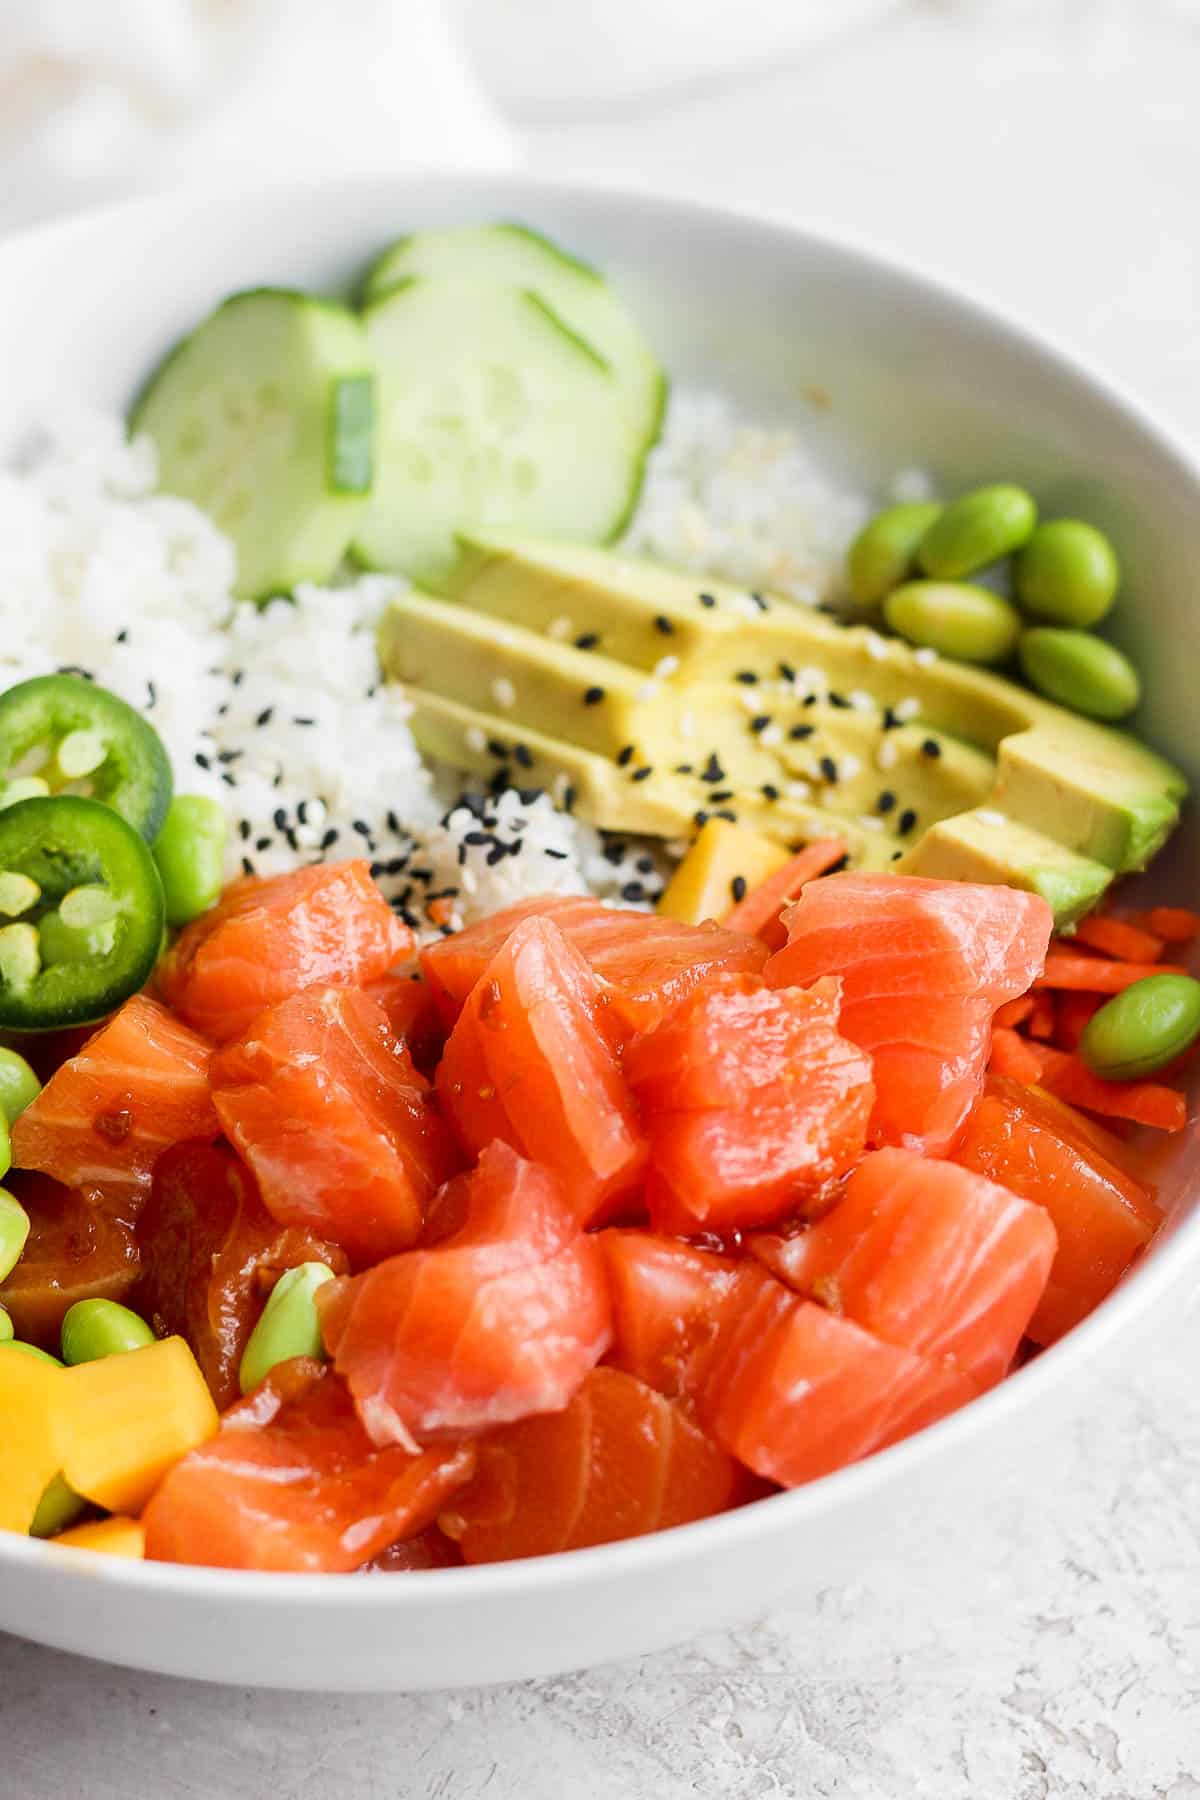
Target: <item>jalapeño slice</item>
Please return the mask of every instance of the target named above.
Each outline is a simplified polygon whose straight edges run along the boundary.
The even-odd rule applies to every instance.
[[[172,794],[172,773],[167,753],[156,732],[137,711],[109,691],[79,676],[59,674],[29,679],[0,693],[0,806],[5,805],[5,789],[11,785],[10,801],[32,793],[53,793],[69,785],[71,793],[96,799],[116,811],[147,841],[153,840],[161,827]]]
[[[0,925],[0,1028],[18,1032],[44,1031],[91,1023],[105,1016],[145,984],[157,960],[164,929],[163,890],[152,855],[140,835],[115,812],[95,799],[61,795],[25,799],[0,810],[0,894],[10,895]]]

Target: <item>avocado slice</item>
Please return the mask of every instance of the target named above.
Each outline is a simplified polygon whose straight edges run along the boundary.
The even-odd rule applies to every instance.
[[[898,872],[937,879],[1001,883],[1041,894],[1051,906],[1058,928],[1070,925],[1094,907],[1112,878],[1109,867],[1076,853],[1043,834],[985,807],[940,820],[928,828],[918,843],[895,866]]]
[[[1165,841],[1177,820],[1187,782],[1173,766],[1130,735],[1066,714],[1004,739],[998,748],[996,784],[990,802],[996,809],[1055,838],[1060,843],[1121,873],[1142,869]]]

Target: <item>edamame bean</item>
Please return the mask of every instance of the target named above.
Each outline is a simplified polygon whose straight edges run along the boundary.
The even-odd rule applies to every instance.
[[[0,1346],[4,1351],[17,1351],[56,1367],[63,1367],[60,1359],[36,1346],[23,1340],[11,1338]]]
[[[216,800],[195,795],[178,795],[171,801],[164,823],[152,850],[163,885],[168,924],[180,927],[213,905],[221,892],[226,829],[225,811]]]
[[[1020,548],[1031,536],[1037,521],[1036,503],[1025,490],[1010,484],[996,484],[972,490],[947,506],[919,543],[916,555],[918,566],[928,575],[943,579],[957,579],[975,572]]]
[[[1084,521],[1060,519],[1040,523],[1014,559],[1013,575],[1016,598],[1025,612],[1061,626],[1084,628],[1093,626],[1110,611],[1116,597],[1120,576],[1115,550],[1103,533]]]
[[[1123,717],[1135,708],[1140,697],[1140,683],[1136,670],[1122,652],[1108,642],[1083,631],[1050,627],[1035,627],[1022,632],[1017,649],[1022,670],[1032,686],[1051,700],[1089,717],[1111,721]]]
[[[1163,973],[1133,983],[1102,1006],[1089,1021],[1078,1044],[1081,1058],[1093,1073],[1107,1080],[1132,1080],[1152,1074],[1186,1051],[1200,1036],[1200,982],[1188,976]]]
[[[14,1335],[14,1330],[11,1318],[6,1309],[0,1305],[0,1345],[12,1342]]]
[[[153,1330],[139,1315],[119,1303],[103,1298],[94,1298],[77,1302],[70,1307],[63,1318],[61,1329],[62,1356],[67,1365],[75,1365],[142,1348],[155,1342]]]
[[[75,1521],[86,1507],[87,1502],[59,1474],[52,1479],[43,1493],[30,1526],[30,1535],[41,1538],[52,1537]]]
[[[245,1395],[258,1385],[274,1366],[294,1356],[323,1356],[323,1344],[314,1297],[316,1289],[334,1277],[327,1265],[309,1261],[285,1272],[276,1283],[248,1340],[239,1369],[240,1389]]]
[[[900,585],[884,600],[883,615],[890,628],[911,642],[965,662],[991,664],[1007,659],[1020,633],[1019,615],[1009,601],[989,590],[969,583],[917,580]]]
[[[0,1112],[10,1126],[41,1091],[41,1084],[36,1074],[24,1057],[10,1049],[0,1047]]]
[[[28,1215],[18,1201],[4,1189],[0,1188],[0,1281],[5,1280],[19,1261],[29,1234],[30,1222]]]
[[[8,1173],[12,1163],[11,1144],[10,1132],[6,1118],[0,1113],[0,1177]]]
[[[850,545],[846,559],[846,576],[848,592],[855,603],[864,607],[876,606],[911,573],[917,547],[944,508],[937,502],[912,502],[894,505],[883,510],[865,525]]]

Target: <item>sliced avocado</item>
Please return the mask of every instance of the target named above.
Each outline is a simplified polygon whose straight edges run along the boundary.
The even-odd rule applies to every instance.
[[[1123,873],[1143,868],[1164,842],[1175,824],[1187,784],[1173,766],[1127,734],[1063,713],[1060,717],[1005,739],[999,747],[996,785],[990,803],[1000,811],[1051,835],[1060,843]]]
[[[1107,866],[1071,851],[1047,836],[985,807],[941,820],[928,828],[919,842],[895,865],[897,872],[938,879],[1007,884],[1041,894],[1052,908],[1057,928],[1063,929],[1094,907],[1113,877]]]

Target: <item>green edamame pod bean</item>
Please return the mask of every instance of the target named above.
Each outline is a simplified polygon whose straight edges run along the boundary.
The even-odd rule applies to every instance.
[[[0,1047],[0,1112],[10,1126],[41,1091],[41,1082],[25,1058],[13,1050]]]
[[[0,1188],[0,1281],[5,1280],[19,1261],[29,1234],[30,1222],[28,1215],[18,1201],[4,1189]]]
[[[4,1351],[17,1351],[57,1367],[63,1366],[59,1358],[26,1341],[11,1338],[0,1345]]]
[[[199,795],[179,795],[172,799],[162,828],[152,848],[164,889],[167,923],[172,926],[182,926],[215,904],[221,890],[227,824],[224,810],[217,801]]]
[[[1017,640],[1021,625],[1015,608],[1007,600],[985,588],[970,583],[921,580],[901,584],[886,598],[882,612],[890,628],[911,642],[964,662],[992,664],[1006,660]]]
[[[63,1318],[61,1329],[62,1356],[67,1365],[75,1365],[142,1348],[155,1342],[153,1330],[139,1315],[119,1303],[103,1298],[94,1298],[77,1302],[70,1307]]]
[[[12,1165],[11,1142],[7,1118],[0,1111],[0,1178],[7,1174]]]
[[[244,1395],[259,1384],[274,1366],[295,1356],[323,1356],[323,1345],[314,1298],[317,1288],[333,1278],[333,1272],[320,1262],[307,1262],[286,1271],[277,1281],[247,1342],[239,1370],[239,1384]]]
[[[1088,628],[1099,622],[1112,608],[1121,578],[1115,551],[1105,535],[1085,521],[1061,519],[1040,523],[1014,559],[1013,576],[1016,599],[1027,613],[1065,627]]]
[[[4,1307],[0,1305],[0,1344],[6,1344],[12,1342],[14,1337],[14,1329],[10,1315]]]
[[[996,484],[972,490],[946,506],[919,544],[916,555],[918,566],[928,575],[943,579],[957,579],[975,572],[1020,548],[1030,537],[1038,520],[1035,501],[1024,489],[1010,484]]]
[[[1133,983],[1101,1007],[1088,1022],[1079,1044],[1080,1057],[1094,1074],[1108,1080],[1133,1080],[1155,1073],[1185,1051],[1200,1037],[1200,982],[1188,976],[1163,973]]]
[[[1135,708],[1140,697],[1140,682],[1136,670],[1122,652],[1108,642],[1083,631],[1050,627],[1035,627],[1022,632],[1017,650],[1022,669],[1031,686],[1053,701],[1089,717],[1111,721],[1123,717]]]
[[[944,508],[940,502],[912,502],[894,505],[880,512],[862,528],[849,547],[846,559],[846,582],[851,599],[862,607],[876,606],[912,572],[917,547]]]
[[[30,1535],[39,1538],[52,1537],[72,1524],[85,1509],[87,1503],[59,1474],[54,1477],[43,1493],[30,1526]]]

